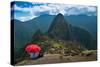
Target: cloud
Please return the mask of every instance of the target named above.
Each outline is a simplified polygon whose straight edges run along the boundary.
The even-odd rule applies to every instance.
[[[82,14],[90,16],[92,15],[96,15],[97,8],[94,6],[88,6],[74,5],[70,5],[58,4],[44,3],[31,3],[35,6],[31,7],[22,7],[24,8],[17,6],[17,5],[16,3],[13,7],[15,8],[11,10],[13,10],[17,11],[17,10],[25,12],[28,12],[29,13],[28,16],[23,16],[19,17],[17,16],[17,19],[19,19],[23,21],[25,21],[33,18],[39,16],[43,14],[56,15],[59,13],[62,13],[64,15],[78,15]],[[17,15],[16,13],[14,14]]]
[[[27,20],[35,18],[35,15],[34,17],[32,16],[33,17],[29,16],[25,17],[27,16],[21,16],[19,19],[18,17],[15,19],[18,19],[22,21],[27,21]]]

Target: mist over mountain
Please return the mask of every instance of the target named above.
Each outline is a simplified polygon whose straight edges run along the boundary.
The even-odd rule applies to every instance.
[[[40,3],[36,2],[38,3],[34,2],[36,3],[32,2],[27,2],[17,1],[13,1],[15,2],[11,2],[11,11],[13,12],[14,10],[14,13],[15,19],[22,20],[20,21],[25,21],[29,20],[33,17],[37,17],[44,14],[53,15],[57,15],[58,13],[62,13],[64,15],[82,15],[83,14],[89,16],[96,16],[97,14],[97,7],[96,6],[86,5],[82,6],[84,5],[80,5],[68,4],[70,5],[66,4],[68,5],[64,4],[52,3]]]

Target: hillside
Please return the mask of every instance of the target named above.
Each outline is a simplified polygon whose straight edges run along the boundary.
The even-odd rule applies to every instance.
[[[63,15],[61,14],[57,14],[59,15],[53,16],[43,15],[34,19],[28,21],[22,22],[18,20],[12,20],[12,21],[14,24],[14,38],[15,36],[14,43],[14,50],[15,56],[14,54],[15,62],[15,63],[19,62],[19,60],[23,59],[27,57],[28,57],[26,52],[24,50],[26,44],[29,43],[35,43],[39,44],[39,45],[42,49],[40,54],[45,55],[45,53],[50,54],[55,54],[68,55],[66,56],[73,55],[79,55],[82,51],[87,50],[92,50],[97,49],[97,45],[96,40],[89,31],[84,28],[80,27],[81,26],[76,26],[72,25],[70,21],[67,21]],[[49,19],[46,19],[47,18]]]

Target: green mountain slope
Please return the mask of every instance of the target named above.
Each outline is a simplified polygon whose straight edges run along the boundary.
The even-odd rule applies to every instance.
[[[86,31],[86,30],[79,27],[75,27],[70,24],[69,23],[65,21],[64,16],[62,14],[58,14],[54,19],[48,31],[49,36],[57,39],[66,40],[67,40],[71,41],[69,40],[73,41],[77,41],[83,44],[83,46],[84,46],[89,49],[96,49],[96,43],[95,45],[94,40],[91,34],[89,33],[91,32]]]

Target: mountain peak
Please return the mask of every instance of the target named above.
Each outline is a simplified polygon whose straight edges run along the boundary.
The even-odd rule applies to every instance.
[[[58,16],[62,16],[64,15],[60,13],[58,14],[56,15]]]
[[[63,14],[60,13],[55,16],[60,19],[60,18],[64,19],[64,18]]]
[[[64,40],[69,38],[69,34],[67,34],[68,28],[69,27],[68,24],[64,18],[64,16],[60,13],[57,15],[56,16],[52,22],[52,23],[48,31],[49,33],[52,37],[57,38],[64,39]],[[67,37],[67,38],[66,39],[66,37]]]
[[[57,23],[65,23],[66,22],[64,17],[63,14],[60,13],[56,15],[54,19],[54,22]]]

